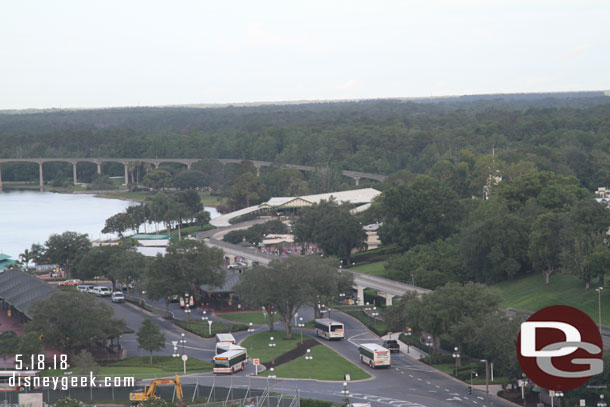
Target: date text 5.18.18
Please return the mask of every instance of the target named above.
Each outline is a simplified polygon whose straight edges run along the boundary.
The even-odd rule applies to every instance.
[[[37,370],[54,369],[67,370],[69,366],[67,362],[68,358],[66,354],[54,354],[48,358],[43,354],[30,355],[30,358],[21,354],[15,354],[15,370]]]

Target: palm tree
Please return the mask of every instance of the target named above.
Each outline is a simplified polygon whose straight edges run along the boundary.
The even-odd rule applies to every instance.
[[[29,267],[29,263],[34,257],[33,253],[29,252],[31,251],[27,249],[25,249],[23,253],[19,254],[19,258],[25,265],[26,269],[30,268]]]

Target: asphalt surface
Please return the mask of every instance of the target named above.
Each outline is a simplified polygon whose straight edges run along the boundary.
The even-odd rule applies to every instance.
[[[346,338],[340,341],[327,341],[320,338],[322,344],[331,348],[372,375],[371,379],[348,382],[349,397],[352,402],[370,402],[372,406],[423,407],[458,406],[485,406],[485,393],[475,389],[472,395],[468,394],[467,385],[433,369],[426,365],[404,354],[392,354],[392,367],[385,369],[372,369],[359,362],[358,344],[368,342],[382,343],[380,339],[357,320],[343,313],[332,311],[331,318],[344,323]],[[302,397],[339,401],[343,400],[343,382],[334,382],[313,380],[254,377],[254,368],[250,362],[246,370],[230,376],[216,375],[210,373],[182,376],[183,383],[198,383],[205,386],[235,387],[266,388],[287,394],[295,394],[298,388]],[[115,309],[115,316],[124,319],[130,329],[137,331],[144,319],[151,318],[160,326],[166,337],[166,348],[154,355],[171,355],[173,351],[172,341],[179,341],[183,332],[187,341],[183,350],[188,356],[210,361],[214,354],[215,339],[204,339],[181,329],[171,322],[128,303],[114,304],[109,299],[103,298]],[[138,349],[136,334],[122,334],[121,343],[128,351],[128,356],[148,356],[148,352]],[[492,396],[492,406],[516,406],[511,403]],[[177,304],[171,304],[171,309],[178,319],[185,315]],[[303,308],[299,313],[309,320],[313,317],[313,310]],[[250,334],[246,331],[233,333],[239,343]],[[197,309],[191,313],[191,318],[201,317],[202,311]],[[266,326],[257,325],[254,332],[266,330]],[[310,337],[314,334],[309,330],[305,330],[304,335]],[[276,323],[276,329],[282,329],[281,323]],[[179,344],[179,354],[183,347]],[[298,335],[297,329],[293,332]]]

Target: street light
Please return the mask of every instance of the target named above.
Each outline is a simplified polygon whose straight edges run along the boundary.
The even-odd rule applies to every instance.
[[[344,381],[343,384],[343,388],[341,392],[345,397],[344,399],[345,405],[349,406],[350,405],[349,400],[349,396],[348,385],[346,381]]]
[[[528,383],[527,378],[525,373],[522,373],[522,380],[519,380],[519,385],[521,388],[523,403],[524,407],[526,407],[525,390],[525,388],[527,384]]]
[[[185,353],[184,348],[186,343],[185,334],[183,333],[181,333],[181,337],[180,341],[179,341],[182,346],[182,354],[184,355]]]
[[[607,407],[607,404],[608,403],[604,402],[604,395],[602,394],[600,394],[600,400],[597,404],[597,407]]]
[[[271,349],[272,359],[272,363],[274,366],[274,349],[276,345],[274,342],[274,337],[270,337],[270,343],[268,345]]]
[[[373,307],[373,312],[371,313],[372,319],[373,317],[374,326],[376,329],[376,318],[379,314],[376,309],[376,307]]]
[[[478,373],[476,371],[472,371],[471,369],[470,376],[470,381],[469,394],[472,394],[473,386],[473,374],[476,377],[478,377]]]
[[[405,333],[406,336],[409,337],[412,335],[412,328],[407,328],[406,332]],[[407,341],[407,353],[410,354],[410,348],[409,341]]]
[[[305,358],[307,361],[311,361],[313,358],[314,357],[310,354],[311,352],[310,348],[309,350],[308,348],[306,352]],[[311,380],[311,368],[310,363],[307,363],[308,367],[308,375]]]
[[[454,352],[452,355],[452,356],[455,360],[455,376],[457,379],[458,375],[458,363],[460,356],[459,350],[458,347],[454,347]]]
[[[303,322],[303,318],[301,317],[299,317],[299,321],[298,326],[300,328],[301,344],[303,344],[303,327],[305,326]]]
[[[560,391],[556,391],[550,390],[549,393],[549,395],[551,399],[551,407],[555,406],[554,405],[554,398],[556,397],[560,398],[564,396],[564,393]],[[560,404],[561,406],[561,402],[560,400]]]
[[[187,328],[190,328],[190,314],[191,310],[190,307],[190,303],[189,294],[187,293],[185,293],[185,308],[184,312],[186,317],[187,323]]]
[[[489,363],[487,359],[481,359],[480,361],[481,363],[485,363],[485,371],[486,389],[486,407],[490,407],[489,388]]]
[[[432,343],[432,338],[429,334],[426,338],[426,342],[425,343],[428,348],[428,352],[431,353],[432,349],[433,341]]]
[[[248,325],[249,327],[247,331],[248,333],[252,333],[256,330],[253,327],[253,323],[251,322],[250,321]]]
[[[603,287],[600,287],[596,289],[596,290],[598,294],[598,311],[599,323],[600,335],[602,331],[601,308],[601,292],[603,289]]]
[[[176,371],[177,373],[178,365],[178,357],[180,356],[178,353],[178,349],[177,347],[178,341],[172,341],[173,349],[172,357],[175,358],[176,362]]]

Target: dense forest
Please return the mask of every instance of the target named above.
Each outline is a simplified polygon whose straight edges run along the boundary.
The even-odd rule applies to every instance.
[[[258,203],[272,196],[286,196],[354,188],[353,181],[342,178],[339,169],[357,170],[389,175],[385,182],[369,184],[383,191],[380,199],[360,219],[360,223],[384,222],[379,234],[383,243],[396,248],[398,253],[388,260],[388,276],[434,289],[450,282],[472,281],[493,283],[535,272],[548,281],[555,272],[567,272],[579,278],[586,287],[595,282],[602,285],[610,263],[610,249],[605,233],[610,225],[610,212],[592,198],[597,187],[610,185],[610,98],[600,93],[490,96],[414,101],[391,100],[211,108],[144,108],[41,112],[8,112],[0,114],[0,156],[5,157],[63,157],[202,158],[188,171],[179,166],[138,166],[130,169],[134,182],[159,191],[168,188],[187,189],[207,187],[229,199],[227,210]],[[321,171],[305,174],[293,169],[264,168],[259,178],[251,162],[225,167],[216,158],[235,158],[317,166]],[[2,164],[2,180],[38,180],[37,164]],[[71,170],[69,163],[45,163],[45,179],[66,179]],[[92,164],[79,164],[79,180],[102,184]],[[123,167],[104,166],[104,175],[122,175]]]
[[[604,164],[610,151],[610,99],[600,93],[468,97],[415,102],[398,100],[211,108],[142,108],[20,113],[8,112],[0,114],[0,157],[139,157],[240,158],[299,164],[333,166],[338,168],[386,174],[402,170],[424,174],[441,159],[456,160],[461,150],[468,150],[476,156],[490,153],[494,147],[498,157],[508,164],[524,161],[531,162],[539,169],[567,176],[575,175],[586,188],[609,184],[610,179]],[[29,178],[36,179],[37,168],[33,165],[3,165],[3,179],[8,180]],[[30,168],[17,171],[18,166]]]

